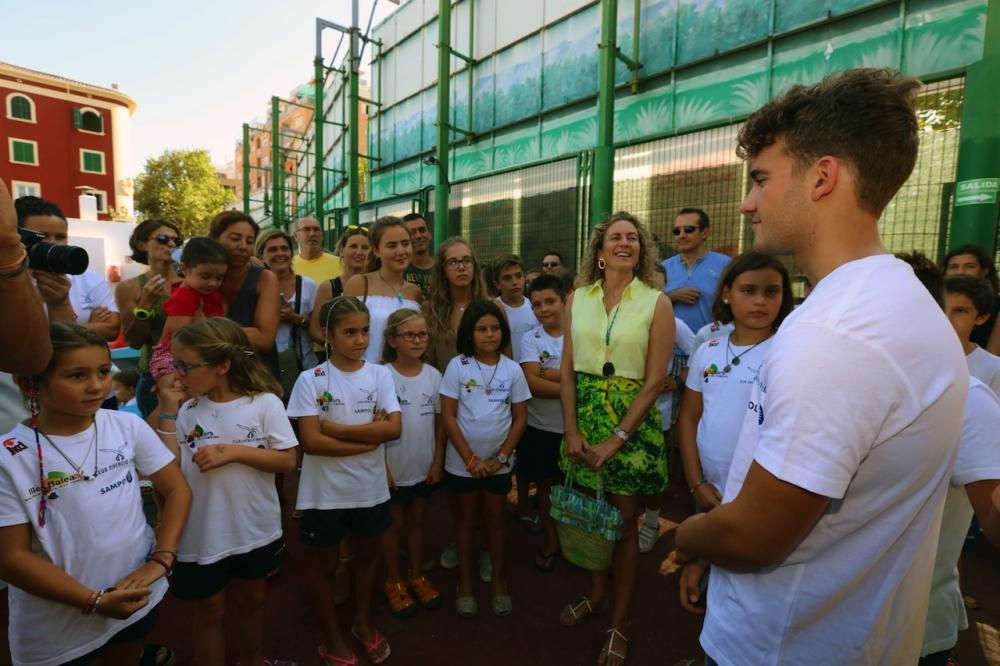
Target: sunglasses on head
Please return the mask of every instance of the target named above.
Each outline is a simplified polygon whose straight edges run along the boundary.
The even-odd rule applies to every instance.
[[[682,231],[686,234],[692,234],[701,229],[697,226],[693,225],[685,225],[680,227],[675,227],[671,230],[674,236],[679,236]]]
[[[179,237],[170,236],[165,234],[157,234],[152,238],[162,245],[172,245],[175,247],[179,247],[183,245],[183,240]]]
[[[367,227],[358,225],[347,225],[345,230],[352,231],[357,231],[367,235],[369,231]]]

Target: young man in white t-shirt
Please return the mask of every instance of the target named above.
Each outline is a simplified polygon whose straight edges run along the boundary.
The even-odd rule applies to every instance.
[[[907,664],[919,659],[940,520],[955,454],[969,381],[960,345],[942,312],[907,265],[888,254],[877,233],[880,214],[913,169],[919,140],[912,99],[920,83],[883,70],[857,69],[836,74],[811,87],[795,86],[750,116],[740,133],[738,154],[748,159],[753,185],[740,210],[751,217],[757,250],[791,254],[815,286],[808,300],[784,321],[754,385],[720,507],[687,519],[677,530],[677,558],[682,564],[700,558],[681,574],[682,603],[689,604],[700,596],[691,583],[712,563],[712,586],[701,642],[711,664]]]
[[[962,344],[970,374],[991,388],[994,392],[1000,395],[1000,359],[970,340],[974,328],[986,322],[991,314],[995,297],[991,286],[986,280],[964,275],[945,278],[945,311]]]
[[[511,330],[511,349],[508,353],[514,361],[521,361],[521,345],[524,334],[539,324],[533,312],[531,304],[524,294],[526,283],[523,262],[517,255],[507,255],[499,258],[493,265],[492,269],[494,286],[501,294],[496,300],[502,307]],[[523,481],[515,468],[514,475],[517,491],[517,502],[516,509],[519,522],[531,532],[536,533],[542,528],[539,516],[533,514],[529,506],[529,483]]]

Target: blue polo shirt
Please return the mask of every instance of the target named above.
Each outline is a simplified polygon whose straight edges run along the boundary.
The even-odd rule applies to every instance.
[[[729,256],[711,250],[696,261],[689,271],[682,261],[679,253],[670,257],[662,262],[667,280],[664,291],[667,292],[682,288],[692,287],[700,291],[699,299],[693,304],[673,302],[674,315],[684,321],[694,332],[713,321],[711,312],[717,286],[724,269],[731,260]]]

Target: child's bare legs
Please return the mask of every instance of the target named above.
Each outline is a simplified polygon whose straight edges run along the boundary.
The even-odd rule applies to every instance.
[[[479,513],[480,497],[484,491],[455,492],[454,494],[457,499],[456,530],[456,542],[459,566],[459,596],[472,596],[473,592],[472,584],[473,576],[473,547],[474,533]]]
[[[482,496],[484,504],[484,514],[488,547],[492,558],[493,568],[492,584],[494,596],[507,595],[505,546],[506,538],[506,527],[504,519],[504,506],[506,502],[506,496],[482,490],[475,492]]]
[[[345,643],[336,618],[336,609],[334,601],[334,590],[340,550],[339,546],[317,546],[312,549],[312,567],[315,578],[314,587],[316,591],[322,634],[322,646],[324,651],[335,656],[348,659],[352,656],[353,652]]]
[[[357,633],[362,639],[370,643],[374,642],[375,634],[371,624],[371,604],[373,593],[378,555],[382,535],[366,536],[356,535],[354,542],[354,554],[353,559],[355,574],[355,621],[354,626]]]
[[[388,582],[395,583],[402,580],[400,572],[400,551],[399,546],[404,534],[406,526],[406,519],[404,513],[404,505],[393,502],[389,506],[393,524],[382,534],[382,544]],[[411,544],[410,558],[412,563],[417,562],[412,566],[419,567],[419,560],[415,560],[416,555],[413,553]]]
[[[252,580],[233,578],[230,584],[232,601],[237,614],[238,634],[240,642],[239,653],[241,664],[260,664],[263,660],[263,637],[266,594],[266,579],[262,578]]]
[[[422,497],[416,497],[410,504],[405,506],[405,514],[407,534],[407,542],[409,550],[411,567],[410,576],[421,576],[422,551],[423,543],[424,519],[426,504],[426,499]]]
[[[225,608],[226,592],[223,590],[207,598],[196,601],[193,616],[193,647],[195,662],[199,666],[213,666],[225,663]]]

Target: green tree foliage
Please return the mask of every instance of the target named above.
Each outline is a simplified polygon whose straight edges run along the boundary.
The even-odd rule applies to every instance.
[[[148,159],[143,172],[137,179],[134,200],[136,210],[145,218],[162,218],[178,225],[186,237],[207,234],[209,221],[217,214],[236,200],[234,195],[221,186],[207,150],[178,150],[164,152],[161,156]]]

